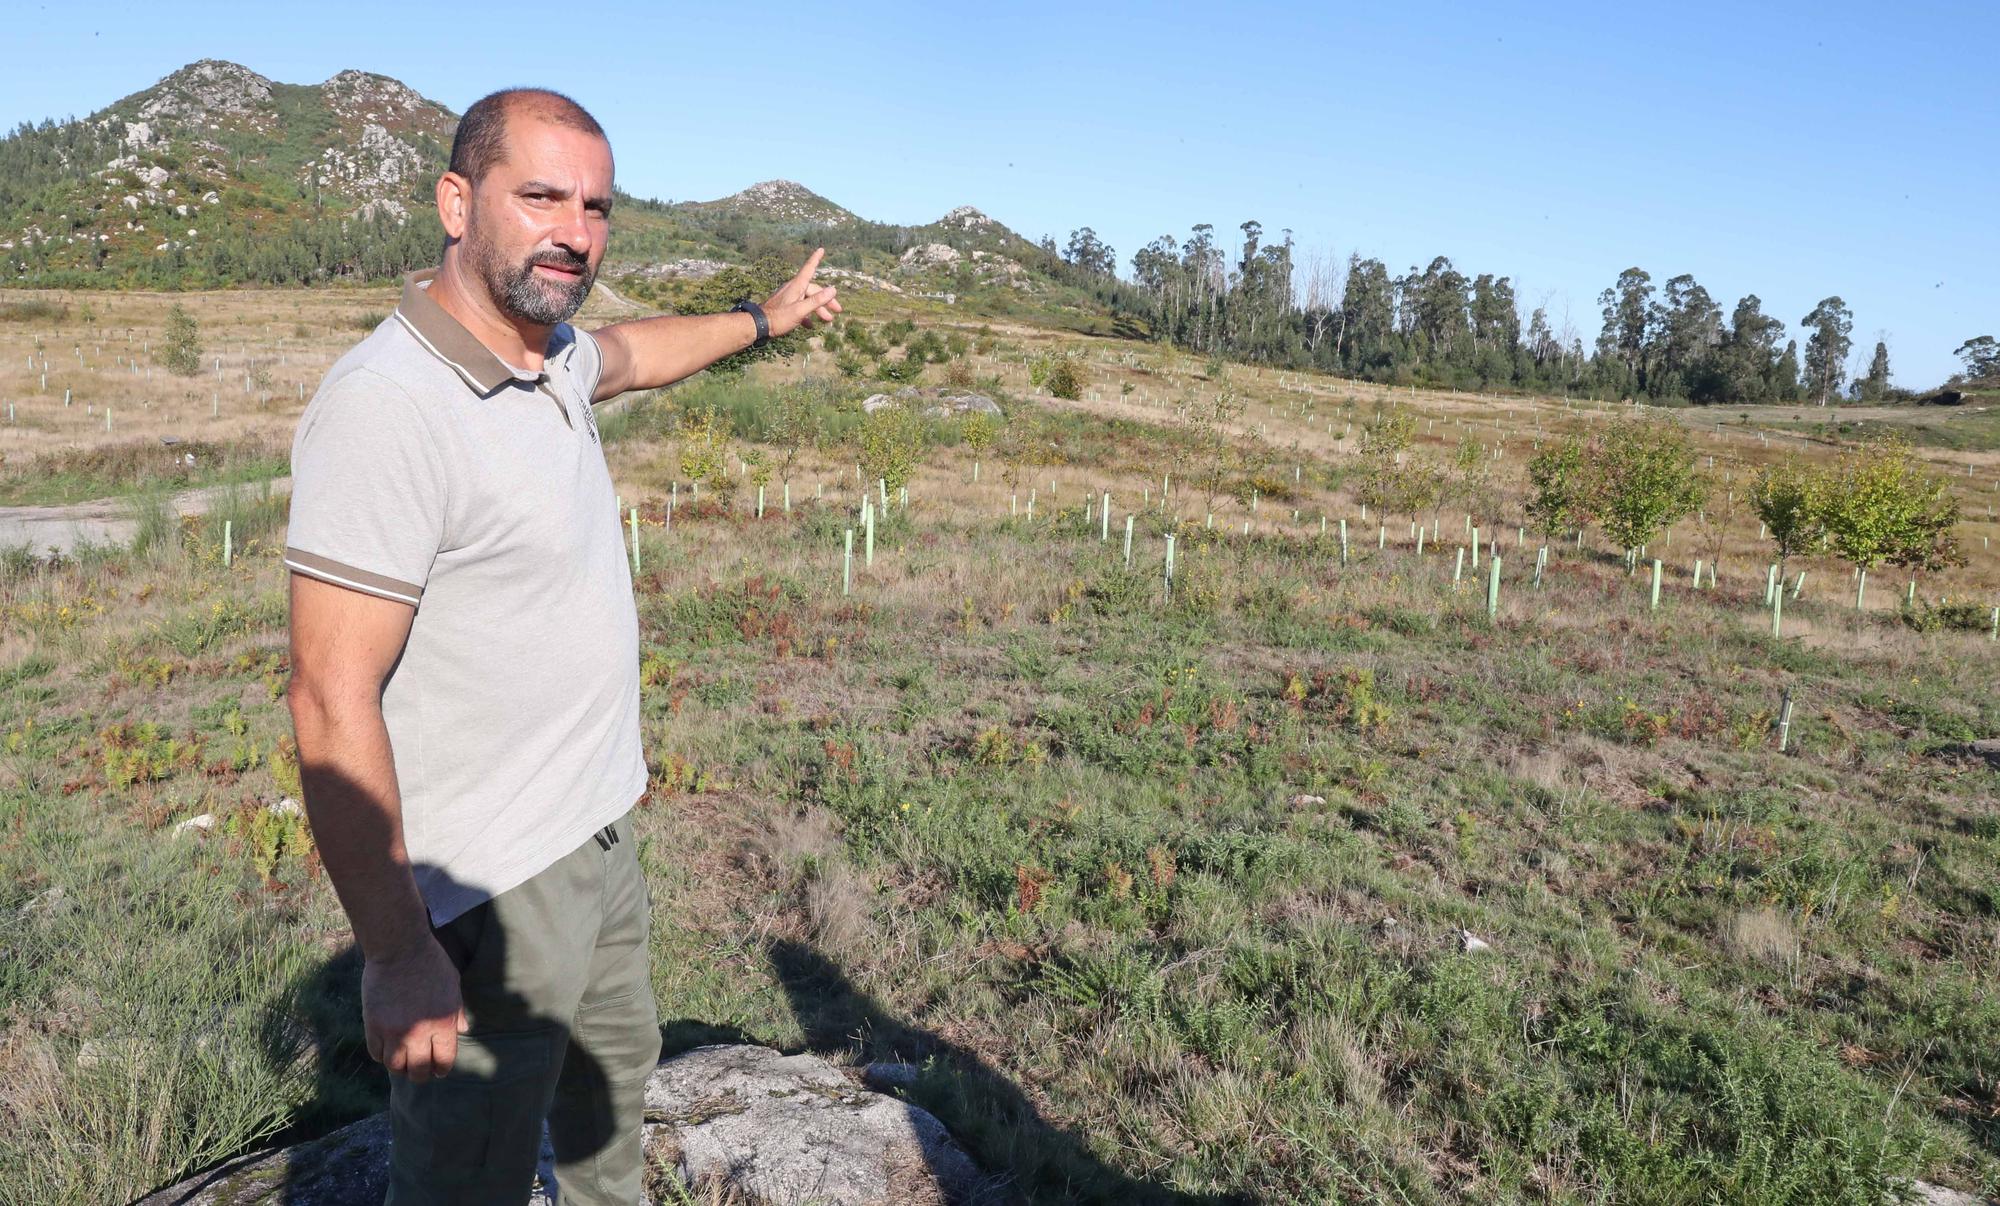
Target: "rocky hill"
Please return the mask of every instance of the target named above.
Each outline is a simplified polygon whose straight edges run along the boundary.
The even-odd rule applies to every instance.
[[[789,180],[775,179],[755,184],[731,196],[712,201],[686,203],[681,207],[688,213],[708,213],[732,215],[748,219],[816,227],[839,227],[859,222],[856,215],[798,183]]]
[[[429,188],[444,160],[458,116],[390,77],[346,70],[317,85],[280,84],[236,63],[202,59],[80,121],[22,126],[0,144],[0,253],[14,277],[72,283],[85,272],[143,284],[221,282],[246,275],[284,278],[286,260],[297,262],[299,279],[367,273],[371,267],[391,267],[378,252],[371,264],[362,243],[394,243],[379,228],[402,227],[428,204]],[[357,225],[378,229],[373,240],[342,234]],[[418,240],[434,255],[435,225]]]
[[[0,141],[0,282],[24,286],[198,288],[242,283],[311,284],[344,279],[381,279],[434,262],[441,237],[431,198],[433,182],[445,165],[458,115],[393,78],[349,69],[313,86],[276,82],[240,64],[205,58],[82,119],[21,125]],[[969,204],[918,227],[869,221],[796,181],[768,180],[716,200],[663,203],[620,195],[606,273],[648,279],[703,277],[729,267],[796,259],[802,248],[826,245],[828,271],[857,285],[951,301],[985,291],[1010,312],[1045,297],[1072,311],[1089,297],[1065,284],[1061,265],[1041,248]]]

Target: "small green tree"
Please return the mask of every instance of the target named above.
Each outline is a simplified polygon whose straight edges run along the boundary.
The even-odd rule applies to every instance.
[[[1818,509],[1830,546],[1858,570],[1857,605],[1864,595],[1867,572],[1887,562],[1916,569],[1934,569],[1962,563],[1963,556],[1955,537],[1960,505],[1942,477],[1922,467],[1905,442],[1885,439],[1844,455],[1831,473]]]
[[[966,416],[961,422],[960,432],[962,440],[972,450],[976,465],[986,451],[993,443],[997,432],[997,426],[990,414],[976,412]]]
[[[1245,403],[1233,391],[1222,389],[1206,397],[1197,395],[1180,403],[1180,415],[1188,430],[1188,440],[1177,448],[1176,465],[1187,465],[1195,486],[1206,495],[1207,510],[1212,512],[1217,498],[1225,494],[1228,478],[1241,461],[1232,429],[1246,411]]]
[[[1956,528],[1961,513],[1959,501],[1942,475],[1914,467],[1906,477],[1905,504],[1899,517],[1895,547],[1890,558],[1892,564],[1916,570],[1933,571],[1966,564],[1966,557],[1957,539]]]
[[[1485,512],[1491,502],[1492,460],[1482,444],[1469,436],[1461,439],[1454,450],[1448,478],[1440,492],[1435,506],[1441,510],[1443,506],[1455,501],[1476,514]]]
[[[179,303],[175,303],[169,312],[164,338],[157,356],[160,363],[175,375],[186,377],[199,373],[203,350],[197,320]]]
[[[1762,468],[1750,491],[1751,508],[1763,523],[1776,548],[1781,576],[1789,558],[1807,551],[1819,544],[1824,531],[1822,498],[1826,487],[1821,473],[1796,455]]]
[[[1894,463],[1899,485],[1890,530],[1890,564],[1914,570],[1941,570],[1966,563],[1966,555],[1958,543],[1958,498],[1941,473],[1926,467],[1900,438],[1878,447],[1878,453]]]
[[[922,419],[916,411],[906,406],[893,404],[878,409],[866,417],[857,434],[858,458],[868,479],[880,479],[887,489],[893,490],[905,485],[922,462],[925,444]]]
[[[1598,518],[1608,537],[1629,553],[1647,544],[1675,522],[1696,510],[1703,500],[1703,483],[1695,469],[1695,457],[1687,430],[1679,422],[1630,418],[1618,421],[1591,450],[1592,471],[1595,477]]]
[[[831,404],[831,389],[823,378],[806,378],[780,389],[768,423],[767,437],[779,450],[778,476],[781,482],[789,484],[799,458],[806,448],[816,446],[823,436],[823,408]]]
[[[769,483],[773,473],[768,454],[761,448],[752,447],[742,453],[741,458],[746,468],[748,478],[753,485],[763,487]]]
[[[1529,462],[1528,475],[1531,492],[1527,507],[1528,514],[1539,532],[1553,539],[1559,539],[1591,522],[1595,516],[1588,452],[1584,441],[1575,435],[1545,445]]]
[[[1696,544],[1706,564],[1711,568],[1718,565],[1728,541],[1739,528],[1739,512],[1744,508],[1734,491],[1728,488],[1729,480],[1710,472],[1704,482],[1705,503],[1697,512]]]
[[[1023,481],[1023,470],[1034,460],[1037,437],[1035,420],[1018,410],[1001,431],[997,442],[997,451],[1002,463],[1002,479],[1016,495]]]
[[[726,480],[726,442],[713,406],[683,413],[680,426],[681,442],[678,459],[681,475],[692,483],[709,483],[713,488]]]
[[[1364,426],[1356,450],[1362,468],[1357,496],[1363,504],[1383,514],[1399,511],[1406,505],[1408,486],[1401,463],[1414,438],[1416,421],[1413,416],[1398,412],[1378,412],[1370,423]]]
[[[1428,513],[1435,522],[1439,512],[1452,496],[1454,483],[1453,469],[1437,456],[1427,453],[1411,453],[1406,456],[1394,475],[1394,504],[1388,509],[1394,513],[1407,513],[1416,522]]]

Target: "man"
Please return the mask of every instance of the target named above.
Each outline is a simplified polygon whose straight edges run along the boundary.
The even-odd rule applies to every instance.
[[[641,1201],[643,1085],[660,1052],[648,961],[648,894],[635,855],[629,812],[647,784],[640,744],[636,609],[612,489],[590,406],[625,391],[663,386],[755,343],[839,312],[834,289],[811,282],[823,249],[767,301],[721,315],[651,318],[581,333],[566,322],[587,296],[605,252],[613,190],[613,155],[599,123],[561,94],[530,89],[495,92],[465,112],[435,198],[447,239],[440,268],[410,276],[397,311],[331,369],[297,426],[290,531],[292,683],[290,693],[311,830],[364,957],[363,1010],[368,1052],[390,1072],[393,1148],[390,1203],[500,1203],[527,1198],[546,1117],[565,1206]]]

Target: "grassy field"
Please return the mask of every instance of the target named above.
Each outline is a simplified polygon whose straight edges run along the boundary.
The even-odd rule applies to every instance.
[[[655,903],[654,975],[670,1051],[728,1037],[925,1066],[911,1093],[1032,1201],[1885,1202],[1910,1179],[2000,1189],[2000,772],[1955,751],[2000,731],[2000,645],[1939,622],[1947,599],[1999,605],[1991,465],[1976,454],[1927,450],[1962,486],[1971,565],[1919,586],[1916,609],[1886,580],[1857,613],[1847,569],[1818,558],[1772,639],[1755,518],[1715,502],[1716,531],[1672,534],[1661,605],[1600,539],[1556,546],[1538,587],[1514,481],[1538,434],[1590,425],[1610,414],[1558,401],[1399,392],[1213,365],[1109,341],[1060,340],[1086,359],[1084,397],[1062,404],[1029,388],[1031,364],[1056,338],[1015,329],[968,361],[1027,437],[974,454],[955,422],[930,423],[905,507],[892,505],[843,595],[841,545],[863,488],[847,447],[808,450],[758,518],[746,479],[696,495],[680,477],[678,413],[713,404],[737,452],[750,451],[777,384],[831,368],[825,354],[741,383],[699,381],[606,420],[607,452],[626,503],[640,507],[642,679],[651,791],[637,821]],[[274,1136],[312,1134],[380,1105],[384,1089],[359,1044],[356,960],[301,819],[269,806],[298,792],[287,714],[282,499],[232,506],[239,556],[221,565],[218,512],[151,533],[139,549],[9,557],[0,604],[0,1181],[36,1202],[121,1201]],[[1382,405],[1410,408],[1430,445],[1470,436],[1498,447],[1496,487],[1475,516],[1449,510],[1419,556],[1405,520],[1362,523],[1350,486],[1352,434]],[[1269,464],[1198,496],[1177,405],[1227,385],[1252,403],[1233,432]],[[1724,494],[1792,442],[1729,428],[1697,434]],[[332,361],[376,297],[274,295],[325,309],[297,371]],[[1454,574],[1467,522],[1501,534],[1498,615],[1486,610],[1487,564]],[[214,439],[287,439],[294,406],[244,411]],[[852,431],[864,382],[834,382],[821,418]],[[1719,585],[1692,589],[1687,565],[1720,549]],[[10,437],[52,454],[63,430]]]

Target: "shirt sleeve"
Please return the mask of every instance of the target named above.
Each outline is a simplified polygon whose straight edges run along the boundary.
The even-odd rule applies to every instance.
[[[577,370],[577,379],[585,384],[583,394],[586,405],[596,405],[595,393],[603,373],[603,359],[601,346],[593,334],[580,328],[572,328],[576,344]]]
[[[417,605],[442,542],[448,501],[443,460],[416,404],[390,381],[367,370],[353,371],[327,387],[303,413],[292,447],[292,491],[285,563],[293,571],[362,592]]]

